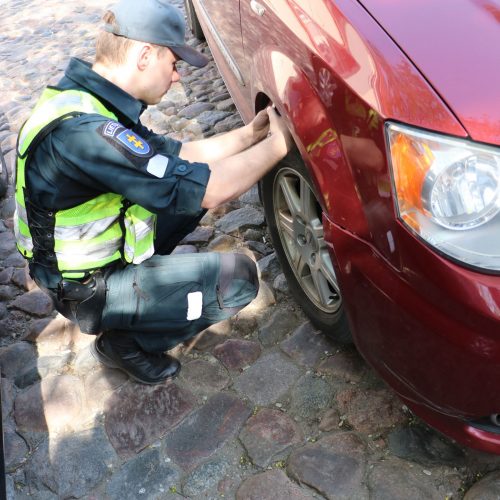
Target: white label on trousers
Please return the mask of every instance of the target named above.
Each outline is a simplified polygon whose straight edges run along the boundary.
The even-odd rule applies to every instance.
[[[195,320],[201,317],[202,313],[202,309],[203,301],[202,292],[198,291],[199,292],[192,292],[187,295],[188,303],[187,320]]]
[[[151,174],[159,178],[163,178],[167,168],[169,161],[168,157],[163,156],[157,154],[149,160],[147,167],[147,171]]]

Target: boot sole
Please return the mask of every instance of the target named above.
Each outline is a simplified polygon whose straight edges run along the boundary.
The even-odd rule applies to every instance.
[[[179,373],[181,368],[174,374],[165,378],[160,381],[155,381],[155,382],[143,380],[135,376],[119,365],[113,360],[99,350],[96,344],[98,339],[97,337],[90,345],[90,349],[91,353],[95,359],[104,365],[108,367],[113,369],[117,369],[121,371],[137,382],[147,385],[157,385],[167,381],[175,379]]]

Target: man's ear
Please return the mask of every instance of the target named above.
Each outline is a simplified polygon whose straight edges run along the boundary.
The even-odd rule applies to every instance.
[[[154,50],[151,44],[144,43],[141,46],[137,54],[137,66],[140,71],[144,71],[147,67],[149,65],[150,61],[154,54]]]

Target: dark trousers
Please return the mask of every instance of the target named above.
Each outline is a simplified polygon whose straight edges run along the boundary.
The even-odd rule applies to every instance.
[[[203,253],[169,255],[177,244],[197,226],[204,212],[195,218],[175,218],[175,225],[169,217],[158,216],[155,250],[156,254],[139,265],[130,265],[112,272],[106,279],[106,298],[101,320],[101,329],[119,331],[134,338],[146,352],[159,352],[169,350],[179,343],[190,338],[211,325],[232,316],[252,301],[258,293],[258,282],[256,265],[251,259],[242,254]]]

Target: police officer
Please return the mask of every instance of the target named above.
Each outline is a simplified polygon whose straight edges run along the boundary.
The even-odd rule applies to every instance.
[[[94,354],[104,364],[122,370],[141,383],[155,384],[177,375],[181,364],[165,352],[216,322],[230,317],[254,299],[259,288],[255,263],[243,254],[211,254],[169,255],[181,239],[195,228],[205,211],[240,196],[287,154],[292,142],[286,126],[272,108],[261,112],[247,125],[223,135],[185,144],[153,133],[139,122],[146,107],[157,103],[179,77],[175,63],[180,59],[202,68],[208,59],[184,43],[185,25],[181,12],[163,0],[121,0],[104,15],[105,24],[97,39],[94,66],[73,58],[57,86],[47,88],[19,134],[17,169],[15,231],[19,250],[28,259],[31,276],[52,298],[58,311],[78,324],[84,333],[98,334],[93,345]]]

